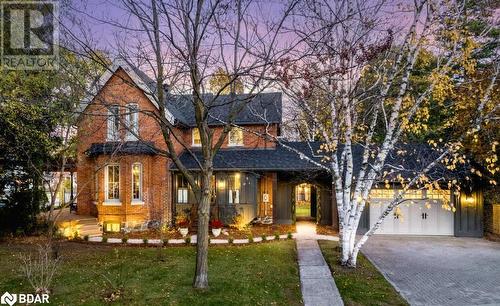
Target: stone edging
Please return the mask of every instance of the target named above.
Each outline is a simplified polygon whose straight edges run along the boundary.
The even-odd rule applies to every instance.
[[[196,245],[196,235],[192,235],[185,238],[173,239],[168,239],[166,244],[160,239],[147,239],[146,244],[144,239],[132,238],[127,239],[125,243],[121,238],[108,238],[106,242],[103,242],[103,236],[90,237],[85,241],[89,242],[100,243],[112,244],[133,245],[177,245],[187,244]],[[274,235],[271,236],[265,236],[265,240],[260,237],[255,237],[251,243],[248,238],[242,239],[234,239],[231,243],[229,239],[219,239],[211,238],[209,243],[213,245],[236,244],[234,245],[242,244],[259,243],[267,241],[272,241],[277,239]],[[287,234],[279,235],[279,240],[285,240],[289,239]],[[292,238],[290,239],[295,239],[297,234],[292,232]]]

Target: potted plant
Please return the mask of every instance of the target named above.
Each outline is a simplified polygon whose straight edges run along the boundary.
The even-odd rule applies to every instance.
[[[222,231],[223,224],[220,220],[216,219],[215,219],[211,221],[210,224],[213,236],[216,237],[218,237],[221,233],[221,229]]]
[[[189,230],[189,221],[186,216],[181,215],[177,217],[176,224],[182,237],[184,237],[188,234]]]

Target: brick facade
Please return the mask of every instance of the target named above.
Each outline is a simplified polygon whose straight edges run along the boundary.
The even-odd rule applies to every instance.
[[[119,105],[122,118],[128,111],[127,104],[132,103],[137,104],[140,111],[138,115],[139,129],[139,134],[141,141],[152,142],[157,149],[166,150],[166,145],[158,123],[147,112],[158,112],[157,108],[140,89],[135,86],[131,77],[123,69],[119,68],[84,111],[80,116],[78,127],[77,161],[78,187],[77,193],[78,213],[97,216],[100,222],[122,223],[131,226],[151,220],[168,222],[172,220],[173,201],[172,188],[172,176],[169,171],[170,160],[164,156],[140,154],[130,155],[100,155],[96,157],[89,157],[85,153],[93,143],[107,143],[108,110],[110,105]],[[120,166],[120,198],[119,203],[105,203],[105,169],[106,164],[116,164]],[[244,148],[273,148],[275,144],[262,138],[258,135],[266,132],[266,126],[248,125],[243,128],[252,132],[244,132]],[[133,163],[140,163],[142,167],[142,195],[143,203],[139,204],[132,203],[132,168]],[[192,133],[191,129],[184,127],[174,131],[175,136],[188,146],[192,145]],[[278,132],[278,125],[274,123],[267,128],[275,136]],[[180,143],[175,142],[177,154],[182,153],[183,147]],[[126,129],[120,129],[120,140],[125,141]],[[222,127],[214,127],[216,138],[222,131]],[[227,138],[222,148],[228,148]]]

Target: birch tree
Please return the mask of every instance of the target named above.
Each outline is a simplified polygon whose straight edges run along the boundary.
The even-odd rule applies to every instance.
[[[259,1],[226,0],[204,1],[156,0],[144,1],[122,0],[119,7],[128,18],[126,22],[119,20],[99,20],[115,28],[117,36],[123,33],[124,40],[117,39],[120,56],[140,67],[153,78],[156,90],[145,93],[157,100],[158,112],[142,112],[156,120],[166,145],[166,149],[156,151],[162,155],[168,157],[186,179],[196,196],[198,219],[196,269],[193,284],[194,288],[208,288],[208,233],[213,165],[213,159],[221,147],[237,116],[256,95],[266,89],[270,83],[267,78],[271,67],[290,50],[294,42],[280,39],[285,24],[297,1],[287,1],[275,5],[275,13],[267,18],[262,13],[267,3]],[[170,114],[167,101],[169,96],[186,95],[193,108],[201,142],[202,159],[198,159],[184,139],[183,133]],[[219,97],[226,92],[230,92],[223,101],[224,105],[229,105],[229,112],[216,128],[209,123],[220,119],[213,116],[212,110],[222,106]],[[180,159],[177,144],[195,159],[199,169],[193,171],[185,167]],[[216,91],[209,95],[209,80],[218,74],[219,67],[228,74],[219,80]],[[245,90],[245,95],[236,95],[242,86]],[[86,42],[81,39],[82,49],[88,50]],[[168,91],[163,88],[168,83]],[[134,135],[141,141],[140,135]]]
[[[304,2],[300,9],[301,21],[294,29],[295,33],[304,40],[306,57],[297,60],[292,58],[282,61],[274,71],[290,101],[301,114],[303,133],[322,143],[320,149],[296,153],[330,173],[332,180],[332,190],[337,205],[342,265],[355,267],[358,253],[370,236],[374,234],[388,215],[394,212],[404,200],[405,193],[412,188],[440,189],[443,184],[452,189],[460,189],[459,184],[454,180],[447,181],[445,177],[433,175],[436,169],[456,170],[467,162],[461,151],[463,138],[474,137],[481,131],[485,119],[498,110],[498,103],[492,99],[492,92],[498,91],[498,51],[491,59],[490,66],[493,71],[480,95],[469,101],[475,103],[474,115],[469,118],[467,132],[457,137],[429,140],[429,147],[434,148],[434,154],[420,159],[421,163],[419,170],[405,169],[403,165],[391,163],[391,156],[405,153],[403,149],[406,134],[418,128],[424,107],[431,101],[457,103],[446,96],[463,82],[467,69],[475,64],[470,55],[482,46],[479,37],[471,37],[465,26],[468,16],[465,1],[420,1],[398,6],[382,1],[340,1],[312,0]],[[361,215],[370,199],[370,191],[378,182],[387,187],[395,180],[402,188],[383,210],[382,214],[360,238],[356,238]],[[426,52],[431,53],[435,59],[425,84],[416,83],[415,79],[421,72],[418,66]],[[454,211],[453,203],[445,201],[444,208]]]

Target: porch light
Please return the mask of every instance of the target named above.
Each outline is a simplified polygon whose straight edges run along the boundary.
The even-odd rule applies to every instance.
[[[225,187],[225,180],[221,179],[219,180],[217,180],[217,185],[219,189],[224,189]]]

